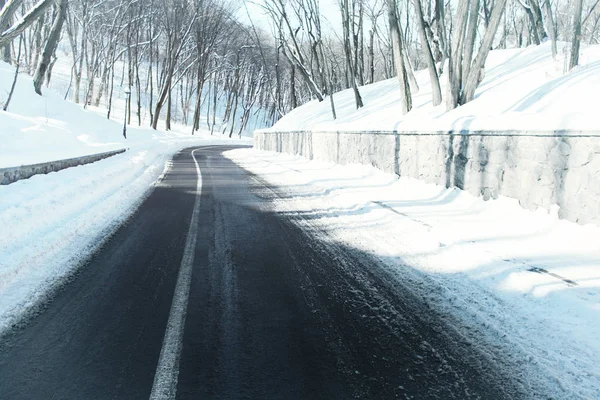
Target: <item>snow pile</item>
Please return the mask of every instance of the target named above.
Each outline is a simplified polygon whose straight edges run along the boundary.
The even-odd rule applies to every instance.
[[[241,149],[225,153],[236,163],[274,184],[283,186],[276,190],[286,192],[273,203],[277,211],[288,215],[312,236],[327,232],[329,239],[372,254],[382,260],[398,284],[414,291],[461,327],[466,339],[484,354],[501,355],[498,362],[515,371],[517,382],[534,398],[600,398],[600,241],[600,226],[581,226],[558,219],[556,208],[549,212],[523,210],[516,201],[505,197],[486,202],[463,191],[426,183],[410,178],[397,178],[371,167],[311,161],[295,156]]]
[[[218,144],[249,144],[249,140],[228,140],[202,132],[196,136],[174,132],[165,132],[129,127],[127,141],[122,136],[122,123],[113,121],[64,100],[50,89],[45,89],[43,98],[34,94],[31,77],[21,75],[8,113],[0,111],[0,168],[81,156],[127,147],[127,152],[95,163],[44,175],[40,175],[0,187],[0,334],[29,312],[34,312],[41,302],[75,272],[77,268],[139,205],[165,170],[165,165],[175,152],[190,146]],[[12,67],[0,62],[0,96],[4,95],[12,81]],[[123,108],[115,112],[123,116]]]
[[[282,118],[271,130],[278,131],[310,130],[315,131],[374,131],[379,130],[420,131],[475,130],[512,130],[529,131],[552,130],[569,130],[600,131],[600,123],[597,116],[597,95],[600,91],[600,45],[590,46],[584,49],[581,58],[581,65],[567,74],[563,74],[566,53],[563,48],[556,61],[552,60],[550,43],[523,49],[497,50],[491,52],[486,63],[485,77],[478,89],[473,101],[446,114],[444,103],[436,108],[432,106],[428,71],[418,71],[416,75],[420,90],[413,98],[413,110],[406,116],[401,115],[399,84],[395,78],[359,88],[366,106],[356,111],[352,90],[346,90],[334,95],[338,119],[333,122],[328,101],[319,102],[313,101],[294,110]],[[444,95],[447,76],[443,75],[440,79]]]

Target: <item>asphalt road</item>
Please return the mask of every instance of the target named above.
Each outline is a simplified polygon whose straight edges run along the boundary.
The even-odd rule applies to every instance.
[[[133,215],[58,294],[38,316],[0,343],[0,399],[147,399],[176,394],[179,399],[386,399],[521,398],[505,371],[499,371],[461,337],[460,332],[438,320],[430,306],[393,281],[370,255],[326,241],[326,234],[309,234],[298,227],[290,217],[274,212],[269,203],[278,197],[279,188],[270,186],[222,156],[225,147],[200,148],[194,152],[201,175],[201,195],[196,197],[197,169],[190,149],[177,154],[172,169]]]

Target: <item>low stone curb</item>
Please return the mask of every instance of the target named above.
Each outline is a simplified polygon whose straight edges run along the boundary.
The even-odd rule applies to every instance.
[[[25,165],[17,167],[0,168],[0,185],[7,185],[15,182],[19,180],[26,179],[38,174],[45,174],[62,170],[68,168],[91,163],[119,154],[124,153],[127,149],[120,149],[112,151],[73,158],[30,165]]]

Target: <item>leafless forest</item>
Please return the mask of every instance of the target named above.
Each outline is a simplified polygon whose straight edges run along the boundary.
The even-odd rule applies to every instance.
[[[149,110],[151,126],[170,129],[173,121],[188,125],[191,134],[203,124],[212,131],[226,121],[224,133],[230,136],[241,133],[256,110],[266,111],[268,121],[273,122],[292,109],[312,99],[328,102],[335,119],[335,100],[330,94],[343,89],[352,88],[357,108],[363,105],[360,89],[362,85],[395,77],[399,79],[404,114],[411,110],[411,95],[419,90],[414,77],[414,70],[429,69],[434,105],[444,102],[448,110],[470,101],[485,73],[484,65],[490,50],[529,46],[551,40],[554,58],[565,59],[565,72],[577,65],[582,46],[600,43],[600,0],[353,0],[258,0],[250,5],[262,9],[263,18],[251,18],[248,9],[249,2],[228,0],[0,0],[0,47],[3,60],[34,76],[34,90],[39,94],[51,79],[59,44],[69,44],[71,60],[71,82],[65,97],[84,105],[106,105],[109,118],[116,87],[126,87],[132,92],[127,117],[130,124],[143,125],[142,109]],[[446,93],[441,93],[441,76],[447,81]],[[337,13],[336,18],[327,18],[332,9]],[[179,111],[176,116],[172,111],[176,105]],[[224,112],[216,112],[220,105]]]

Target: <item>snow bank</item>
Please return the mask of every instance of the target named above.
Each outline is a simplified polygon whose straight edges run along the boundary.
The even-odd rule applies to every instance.
[[[31,78],[22,74],[8,112],[0,112],[0,167],[45,162],[97,153],[127,147],[127,152],[95,163],[37,176],[0,187],[0,334],[37,309],[50,295],[75,273],[84,260],[118,228],[145,198],[166,168],[167,163],[176,152],[189,146],[220,144],[250,144],[249,140],[229,140],[202,132],[195,136],[178,132],[162,132],[149,129],[128,127],[128,139],[122,137],[122,122],[110,120],[96,113],[64,100],[49,89],[44,89],[44,96],[37,96],[33,91]],[[12,81],[12,67],[0,62],[0,97]],[[124,116],[123,109],[116,108],[115,115]]]
[[[374,255],[380,259],[398,285],[412,291],[450,320],[450,326],[456,326],[470,344],[491,358],[505,370],[514,372],[515,383],[522,386],[532,399],[549,398],[563,399],[600,398],[600,246],[600,227],[582,226],[558,219],[556,213],[524,211],[515,200],[503,197],[487,202],[464,191],[384,173],[372,167],[354,165],[348,166],[307,160],[301,157],[245,149],[226,152],[230,159],[274,185],[280,185],[275,192],[282,193],[271,202],[276,211],[287,215],[311,236],[327,232],[326,238]]]
[[[594,223],[600,225],[600,137],[573,136],[557,136],[550,132],[545,136],[520,131],[520,136],[506,135],[502,132],[473,133],[452,135],[446,134],[399,134],[364,132],[283,132],[257,131],[254,136],[255,148],[301,155],[311,159],[347,164],[359,164],[375,166],[383,171],[440,185],[468,190],[471,194],[489,199],[502,195],[518,199],[522,206],[531,210],[539,208],[550,210],[555,204],[559,206],[558,216],[580,224]]]
[[[446,131],[450,130],[537,131],[571,130],[600,132],[600,121],[598,117],[597,95],[600,91],[600,45],[584,48],[581,58],[581,66],[567,74],[563,74],[565,51],[560,51],[557,61],[552,60],[550,42],[522,49],[496,50],[491,52],[486,63],[486,73],[473,101],[446,114],[444,105],[432,107],[428,71],[420,71],[415,73],[421,90],[413,97],[413,109],[406,117],[401,114],[399,85],[396,78],[359,88],[365,105],[360,111],[355,109],[353,94],[350,89],[334,95],[338,119],[333,122],[328,101],[313,101],[290,112],[270,129],[277,131],[313,130],[318,131]],[[445,75],[439,79],[444,93],[447,79]]]

